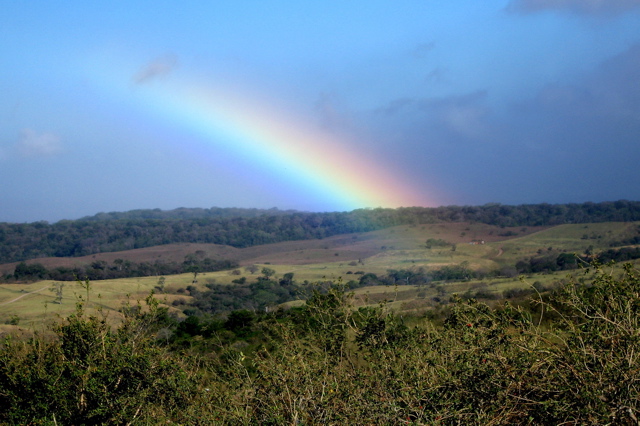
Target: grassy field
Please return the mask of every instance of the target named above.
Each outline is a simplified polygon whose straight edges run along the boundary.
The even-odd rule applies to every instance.
[[[165,292],[155,296],[172,309],[171,302],[177,298],[190,298],[184,290],[190,284],[203,291],[211,283],[233,285],[232,281],[244,276],[250,282],[256,279],[263,267],[274,269],[276,278],[293,272],[295,281],[312,283],[320,281],[359,279],[357,272],[384,274],[390,269],[430,268],[437,269],[446,265],[463,264],[472,269],[489,271],[515,265],[517,261],[551,250],[582,253],[589,249],[595,252],[609,248],[611,243],[635,235],[637,223],[611,223],[564,225],[548,228],[521,227],[517,228],[502,228],[481,224],[448,223],[414,226],[401,226],[373,232],[338,236],[320,240],[288,242],[242,249],[202,244],[165,246],[118,253],[106,253],[85,258],[57,260],[62,262],[125,258],[141,261],[156,258],[177,260],[196,250],[204,250],[209,255],[219,258],[232,257],[241,263],[239,270],[202,273],[197,276],[197,283],[193,283],[193,273],[166,277]],[[406,311],[419,311],[428,309],[449,298],[454,293],[464,293],[470,289],[500,296],[505,290],[530,287],[536,281],[547,287],[567,276],[564,272],[529,277],[523,282],[516,278],[495,279],[460,283],[438,283],[430,286],[368,287],[355,290],[356,298],[360,304],[377,303],[386,300],[391,307]],[[79,297],[86,298],[86,292],[78,283],[65,282],[61,304],[55,303],[52,280],[26,284],[0,284],[0,325],[18,321],[19,327],[34,328],[49,316],[71,314]],[[127,303],[135,303],[146,298],[158,283],[158,277],[92,281],[88,307],[92,309],[100,308],[116,321],[120,317],[119,310]],[[455,245],[427,248],[425,243],[429,238],[443,240]],[[255,264],[259,270],[253,274],[245,268]],[[40,260],[50,267],[54,260]]]
[[[109,320],[118,321],[121,317],[120,309],[128,304],[134,305],[145,300],[158,283],[158,277],[144,277],[123,279],[91,281],[89,293],[79,282],[65,282],[60,303],[55,303],[54,281],[43,281],[27,284],[6,284],[0,285],[0,323],[10,322],[13,317],[18,316],[20,327],[33,328],[48,318],[58,316],[66,316],[74,312],[77,302],[82,301],[85,305],[89,313],[95,313],[99,310],[108,316]],[[193,274],[183,274],[166,277],[165,293],[154,296],[172,310],[171,302],[178,297],[188,299],[188,294],[182,294],[177,291],[191,285]]]
[[[182,262],[186,255],[201,251],[207,257],[217,260],[225,259],[238,261],[242,266],[254,263],[290,264],[301,264],[333,262],[337,260],[344,262],[367,258],[391,250],[410,250],[424,248],[426,240],[430,238],[441,239],[452,243],[463,244],[482,239],[488,242],[496,242],[530,234],[546,228],[503,228],[482,224],[445,223],[439,224],[394,227],[373,232],[341,235],[320,239],[283,242],[240,249],[228,246],[209,244],[171,244],[141,249],[110,253],[102,253],[76,258],[44,258],[28,260],[28,264],[39,263],[48,268],[60,266],[70,267],[89,264],[95,261],[104,261],[111,264],[116,259],[122,259],[134,262]],[[12,273],[17,262],[0,265],[0,274]]]
[[[529,235],[508,240],[499,244],[503,251],[504,259],[515,260],[527,256],[533,256],[539,251],[543,251],[551,248],[572,253],[584,253],[590,246],[595,251],[608,249],[612,243],[636,234],[637,222],[631,223],[606,223],[561,225]]]

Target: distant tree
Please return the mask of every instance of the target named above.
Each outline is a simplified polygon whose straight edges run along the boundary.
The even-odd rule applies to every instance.
[[[122,271],[124,262],[124,260],[119,258],[114,260],[114,264],[116,265],[116,269],[119,271]]]
[[[55,299],[53,303],[57,304],[61,304],[63,296],[63,288],[65,284],[61,282],[54,282],[53,286],[54,287],[50,288],[50,291],[54,292],[56,296]]]
[[[274,269],[266,267],[262,268],[261,272],[264,276],[267,280],[268,279],[274,275],[276,271]]]
[[[259,269],[260,268],[256,265],[248,265],[250,266],[246,266],[245,269],[246,271],[252,273],[250,274],[255,274]]]
[[[367,273],[363,275],[362,275],[359,281],[361,287],[362,286],[371,286],[377,285],[381,284],[376,274],[372,273]]]
[[[294,275],[294,273],[290,272],[284,274],[282,279],[280,282],[281,285],[288,285],[292,284]]]
[[[91,263],[91,267],[98,270],[102,270],[106,269],[107,265],[107,262],[102,260],[98,260]]]
[[[157,287],[157,288],[160,292],[164,292],[165,285],[166,281],[166,277],[162,276],[158,278]]]

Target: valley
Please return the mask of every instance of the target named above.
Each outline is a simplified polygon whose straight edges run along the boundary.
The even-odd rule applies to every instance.
[[[402,225],[369,232],[340,235],[319,239],[292,241],[241,248],[211,244],[172,244],[112,253],[103,253],[74,258],[46,258],[29,260],[27,264],[39,263],[47,268],[80,266],[99,261],[111,264],[117,259],[135,262],[153,262],[158,260],[179,262],[189,255],[237,262],[238,267],[228,270],[198,273],[195,282],[193,273],[163,276],[163,290],[157,290],[159,276],[137,277],[91,281],[90,305],[102,309],[116,322],[124,303],[144,300],[153,290],[157,299],[178,318],[184,317],[183,311],[192,301],[191,291],[206,292],[209,286],[241,286],[260,280],[262,268],[272,269],[274,283],[289,273],[298,287],[297,294],[281,306],[294,306],[304,302],[304,289],[323,282],[341,282],[351,286],[356,296],[356,305],[375,305],[385,300],[396,311],[419,314],[447,303],[452,294],[478,295],[490,300],[501,300],[508,291],[517,296],[519,290],[529,291],[534,281],[544,288],[550,288],[562,281],[570,271],[548,271],[536,274],[522,274],[515,268],[518,262],[549,253],[585,254],[609,249],[611,245],[636,235],[639,223],[608,222],[585,224],[569,224],[553,226],[503,227],[478,223],[442,223],[418,225]],[[3,330],[34,327],[47,318],[68,315],[73,311],[76,299],[82,295],[80,286],[74,281],[65,282],[60,303],[55,303],[54,281],[46,280],[27,283],[0,283],[0,322]],[[436,271],[442,268],[460,265],[476,274],[466,279],[424,280],[415,284],[407,279],[386,278],[389,271]],[[278,304],[269,303],[274,298],[265,298],[266,302],[253,308],[276,309]],[[0,266],[0,272],[7,275],[17,266],[16,262]],[[384,283],[374,280],[362,283],[362,277],[385,277]],[[50,290],[34,292],[45,285]]]

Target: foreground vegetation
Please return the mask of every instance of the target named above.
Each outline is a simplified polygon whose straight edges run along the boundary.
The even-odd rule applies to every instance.
[[[637,354],[640,335],[640,273],[628,264],[622,270],[594,265],[552,292],[535,293],[533,298],[520,304],[501,303],[493,307],[475,300],[456,300],[449,306],[422,317],[399,316],[384,305],[355,308],[352,297],[341,284],[317,289],[302,307],[259,314],[239,310],[222,319],[203,322],[189,319],[176,325],[151,296],[145,305],[125,305],[123,322],[112,329],[100,311],[86,311],[90,282],[83,283],[88,293],[79,299],[76,313],[31,336],[5,338],[0,353],[0,421],[6,424],[180,423],[185,424],[437,424],[605,424],[637,424],[640,407],[640,361]]]

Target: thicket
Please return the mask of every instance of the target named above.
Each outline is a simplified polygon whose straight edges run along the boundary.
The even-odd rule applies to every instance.
[[[219,314],[242,309],[257,311],[267,311],[278,305],[293,300],[306,299],[311,296],[310,291],[315,288],[327,289],[332,283],[328,281],[311,284],[294,280],[294,273],[286,273],[279,279],[264,275],[256,277],[250,281],[244,276],[234,280],[234,285],[218,284],[211,282],[205,284],[207,290],[199,290],[194,286],[186,287],[191,297],[189,302],[180,298],[173,300],[172,305],[180,309],[189,316],[200,316],[208,314]],[[435,286],[434,281],[444,282],[465,281],[475,278],[483,278],[488,275],[470,269],[464,265],[451,265],[436,269],[415,268],[411,269],[388,270],[386,274],[362,273],[357,280],[350,280],[345,283],[345,287],[351,290],[362,287],[382,285],[391,286],[398,285]]]
[[[74,281],[78,279],[100,280],[105,279],[113,279],[133,277],[172,275],[191,272],[212,272],[236,268],[240,265],[236,261],[226,260],[214,260],[194,253],[186,256],[184,262],[165,262],[157,260],[153,262],[135,262],[121,259],[117,259],[111,263],[104,261],[93,261],[89,265],[70,267],[57,267],[48,269],[40,263],[31,263],[21,262],[14,268],[14,273],[0,278],[0,281],[15,281],[24,282],[41,280]]]
[[[534,295],[527,308],[507,303],[492,307],[472,299],[453,303],[440,326],[426,318],[403,318],[382,306],[356,309],[351,306],[349,293],[340,284],[314,292],[303,307],[260,314],[244,311],[208,324],[183,321],[169,337],[166,313],[149,297],[149,306],[124,308],[125,318],[120,326],[111,329],[100,315],[87,315],[81,302],[76,313],[52,326],[50,335],[35,334],[32,339],[4,338],[0,352],[0,422],[7,424],[138,424],[175,422],[189,424],[637,424],[640,413],[640,275],[630,264],[622,270],[594,265],[591,272],[550,293]],[[200,350],[174,346],[179,337]]]
[[[624,247],[617,249],[610,249],[594,254],[581,255],[550,249],[545,252],[539,251],[540,255],[525,259],[517,262],[515,266],[518,273],[526,274],[533,273],[542,273],[576,269],[581,266],[595,259],[600,263],[617,262],[625,262],[640,258],[640,247]]]
[[[291,273],[291,278],[277,280],[262,276],[258,277],[255,281],[249,283],[241,279],[234,285],[227,285],[211,283],[206,284],[207,290],[200,291],[194,287],[187,288],[192,299],[188,304],[183,300],[178,299],[173,302],[173,306],[180,307],[184,305],[184,311],[190,315],[215,314],[244,309],[263,311],[267,309],[289,301],[301,298],[305,291],[303,286],[293,281]]]
[[[545,204],[512,206],[493,204],[481,206],[452,206],[433,208],[412,207],[393,209],[362,209],[346,212],[311,213],[270,210],[217,209],[180,209],[168,212],[153,210],[139,210],[127,213],[105,213],[75,221],[65,220],[52,224],[41,222],[18,224],[0,223],[0,264],[43,257],[77,257],[103,252],[121,251],[173,243],[212,243],[243,247],[286,241],[322,238],[341,234],[372,231],[398,225],[414,225],[441,222],[477,222],[504,227],[517,226],[529,226],[612,221],[640,221],[640,202],[618,201],[615,202],[554,205]]]
[[[125,320],[114,330],[100,312],[90,316],[85,310],[86,300],[79,300],[75,314],[54,324],[45,332],[35,333],[31,338],[5,337],[0,343],[0,423],[5,424],[75,424],[132,424],[141,419],[160,418],[178,414],[192,404],[199,389],[193,375],[195,371],[188,363],[155,343],[154,332],[169,320],[165,312],[153,298],[148,298],[145,311],[139,306],[127,306],[123,311]],[[88,291],[90,285],[88,281],[84,283]]]
[[[624,262],[640,258],[640,247],[626,247],[618,249],[610,249],[602,252],[598,254],[598,258],[600,262],[605,263],[612,261],[619,262]]]

